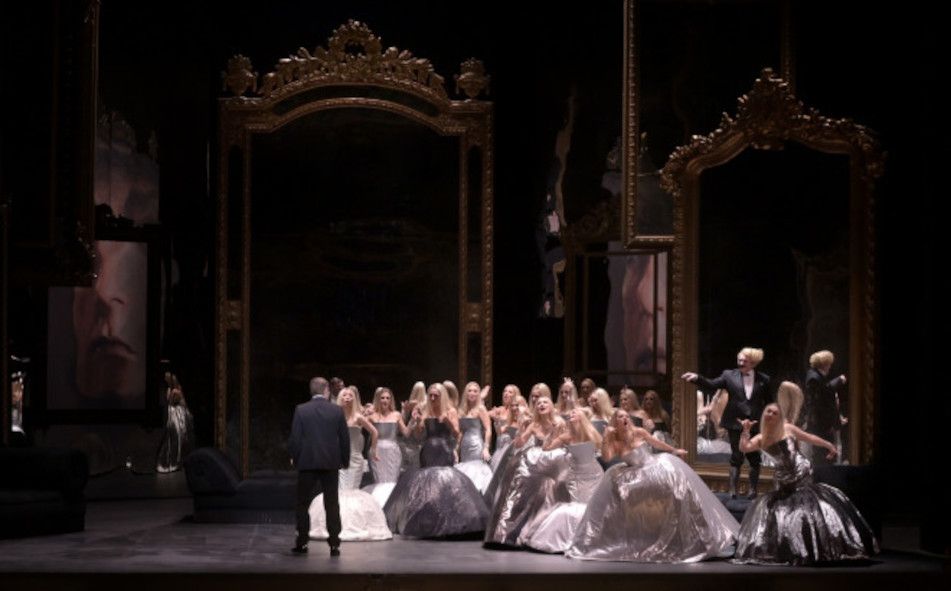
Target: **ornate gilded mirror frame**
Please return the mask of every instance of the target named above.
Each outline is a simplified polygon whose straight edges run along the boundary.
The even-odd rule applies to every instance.
[[[386,48],[365,24],[352,20],[336,29],[325,47],[317,47],[313,54],[304,48],[278,62],[274,70],[259,77],[248,58],[238,55],[229,60],[223,81],[230,96],[219,100],[220,129],[218,167],[216,306],[215,444],[224,450],[228,442],[228,400],[238,401],[242,470],[249,468],[250,402],[251,193],[252,135],[272,132],[308,114],[335,109],[368,109],[396,114],[442,135],[459,138],[459,210],[458,345],[459,383],[465,383],[473,339],[478,336],[482,383],[492,381],[493,236],[493,103],[476,99],[487,87],[489,79],[479,61],[472,59],[462,63],[462,72],[455,76],[456,92],[465,92],[466,100],[450,100],[441,77],[429,61],[392,47]],[[481,220],[479,290],[469,286],[469,213],[472,199],[477,199]],[[480,195],[470,195],[470,172],[481,180]],[[482,170],[469,171],[471,154],[476,154]]]
[[[718,129],[706,136],[696,136],[691,143],[676,149],[662,170],[661,185],[674,197],[674,222],[675,240],[672,255],[672,357],[673,375],[678,376],[697,367],[699,302],[698,289],[701,174],[706,170],[725,164],[749,148],[778,151],[788,142],[795,142],[815,151],[847,156],[849,161],[849,349],[848,372],[852,421],[848,424],[852,443],[847,458],[852,465],[873,460],[878,349],[877,344],[878,309],[875,282],[874,187],[883,170],[885,156],[871,131],[847,119],[828,119],[796,99],[785,81],[774,76],[772,69],[764,69],[748,94],[739,98],[736,117],[724,115]],[[674,436],[689,452],[691,461],[696,461],[696,431],[686,427],[696,424],[695,407],[687,402],[693,398],[692,386],[679,380],[674,387],[675,409]],[[726,483],[726,466],[697,465],[699,474],[722,488]]]

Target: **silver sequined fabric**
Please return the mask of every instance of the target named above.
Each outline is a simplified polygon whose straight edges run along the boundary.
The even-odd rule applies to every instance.
[[[588,503],[585,514],[566,555],[580,559],[644,562],[692,562],[730,554],[739,525],[693,470],[677,457],[669,454],[652,454],[649,446],[643,445],[623,456],[623,461],[607,471]]]
[[[786,437],[764,451],[773,461],[775,467],[774,478],[778,485],[776,490],[758,497],[747,510],[739,533],[735,561],[741,563],[802,565],[851,559],[865,559],[878,552],[877,542],[871,529],[859,512],[842,491],[830,485],[812,482],[812,465],[797,449],[793,440]]]

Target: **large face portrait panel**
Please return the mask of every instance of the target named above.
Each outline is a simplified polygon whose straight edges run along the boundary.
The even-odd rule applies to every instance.
[[[47,377],[48,385],[47,406],[49,410],[96,409],[145,410],[146,404],[148,353],[148,243],[102,240],[95,243],[97,258],[97,277],[91,287],[52,287],[49,292],[48,322],[49,356]]]

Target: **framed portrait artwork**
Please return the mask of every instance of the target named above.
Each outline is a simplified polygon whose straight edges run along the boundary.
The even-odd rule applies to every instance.
[[[159,397],[154,394],[158,385],[159,317],[161,294],[159,261],[158,232],[141,228],[100,231],[95,242],[95,279],[90,287],[50,287],[48,294],[45,422],[56,423],[85,422],[151,422],[158,419]]]

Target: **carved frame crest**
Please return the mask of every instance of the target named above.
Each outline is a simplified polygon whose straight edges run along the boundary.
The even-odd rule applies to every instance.
[[[222,78],[227,95],[219,100],[220,131],[218,152],[215,377],[215,443],[222,450],[228,445],[228,400],[238,400],[241,467],[245,474],[249,468],[250,408],[250,324],[251,138],[254,133],[270,133],[295,120],[315,112],[343,108],[373,109],[393,113],[428,127],[441,135],[459,137],[459,379],[464,382],[470,335],[480,336],[481,381],[488,383],[492,375],[493,243],[493,103],[476,98],[487,88],[489,78],[478,60],[467,60],[456,78],[468,98],[453,101],[446,92],[444,78],[436,73],[431,63],[405,50],[385,46],[366,24],[351,20],[336,29],[323,47],[311,51],[301,48],[295,54],[279,60],[272,71],[259,76],[246,56],[237,55],[230,59]],[[481,223],[480,300],[470,301],[468,281],[469,235],[467,216],[470,198],[479,198]],[[481,157],[481,195],[469,195],[469,153],[476,149]],[[230,207],[240,207],[240,227],[229,226]],[[242,173],[238,187],[229,171],[233,163],[240,163]],[[240,354],[229,356],[228,342],[238,335]],[[229,253],[240,252],[238,260],[229,260]],[[335,87],[334,93],[320,94],[320,90]],[[240,381],[236,386],[229,383],[229,376]]]
[[[736,116],[723,115],[718,129],[706,136],[695,136],[692,142],[675,150],[661,172],[661,186],[674,197],[674,245],[672,255],[672,324],[673,376],[697,367],[699,229],[700,177],[703,171],[726,163],[748,148],[774,150],[781,149],[786,142],[796,142],[816,151],[849,156],[850,244],[849,250],[850,386],[853,420],[850,424],[851,447],[848,459],[853,464],[871,462],[874,453],[875,405],[878,382],[877,369],[878,348],[877,343],[878,309],[875,268],[874,187],[883,171],[885,156],[878,141],[870,130],[847,119],[831,119],[806,106],[794,96],[788,84],[767,67],[749,92],[739,98]],[[685,381],[674,387],[675,407],[673,422],[674,438],[685,443],[692,460],[696,459],[695,433],[684,427],[695,424],[695,411]],[[725,482],[725,469],[705,468],[700,473],[716,482],[721,478]]]

